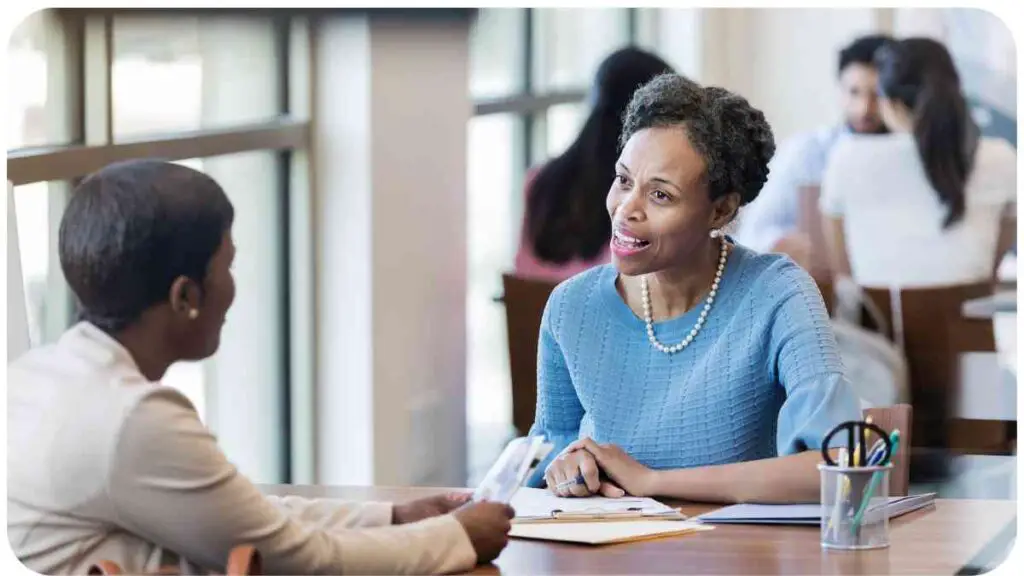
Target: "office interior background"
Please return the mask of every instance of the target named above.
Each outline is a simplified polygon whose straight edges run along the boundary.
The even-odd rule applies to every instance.
[[[838,49],[860,34],[878,32],[939,37],[953,52],[983,130],[1016,141],[1016,56],[1011,34],[996,16],[976,9],[484,9],[475,10],[263,11],[227,12],[47,10],[33,14],[15,28],[7,49],[9,77],[18,79],[8,96],[8,178],[13,184],[31,342],[49,343],[74,321],[74,306],[56,259],[56,230],[75,181],[112,160],[144,156],[169,158],[209,173],[222,184],[235,206],[237,300],[228,317],[220,352],[205,362],[175,366],[164,381],[188,394],[230,458],[257,483],[473,485],[512,436],[510,376],[501,274],[511,268],[521,229],[524,172],[567,147],[587,112],[587,91],[597,64],[610,52],[631,44],[652,50],[690,78],[736,90],[766,112],[778,142],[803,131],[839,121],[835,67]]]

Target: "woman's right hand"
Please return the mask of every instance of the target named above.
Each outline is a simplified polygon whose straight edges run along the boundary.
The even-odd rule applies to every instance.
[[[473,502],[465,505],[452,513],[455,518],[461,523],[469,538],[477,555],[478,563],[488,563],[494,560],[506,546],[508,542],[508,536],[511,526],[511,520],[515,515],[513,508],[506,504],[494,502]]]
[[[593,455],[583,448],[568,448],[551,462],[545,472],[545,480],[550,491],[555,494],[562,497],[583,497],[599,494],[608,497],[620,497],[624,495],[624,491],[613,483],[601,480],[599,468]],[[582,484],[576,480],[582,476]]]

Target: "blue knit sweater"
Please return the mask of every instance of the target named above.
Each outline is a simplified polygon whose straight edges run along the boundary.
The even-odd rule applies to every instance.
[[[836,424],[860,417],[859,403],[843,374],[840,356],[819,291],[810,276],[785,256],[759,254],[738,245],[730,253],[717,296],[702,329],[687,349],[670,356],[653,348],[647,339],[644,321],[633,313],[615,289],[617,273],[611,264],[591,269],[558,285],[544,310],[539,346],[537,411],[531,434],[543,434],[556,444],[555,454],[578,437],[588,436],[600,443],[616,443],[645,466],[657,469],[683,468],[754,460],[819,448],[823,436]],[[654,324],[656,337],[667,346],[681,341],[696,323],[702,304],[678,317]],[[544,462],[530,483],[537,486],[543,478]]]

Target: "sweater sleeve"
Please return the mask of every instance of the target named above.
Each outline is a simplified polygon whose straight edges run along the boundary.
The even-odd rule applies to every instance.
[[[262,553],[265,569],[271,574],[434,573],[469,570],[477,558],[465,531],[453,516],[446,515],[402,526],[380,526],[390,523],[390,506],[381,504],[268,498],[235,469],[220,450],[213,435],[202,425],[188,401],[173,390],[161,389],[143,398],[128,414],[119,434],[108,479],[108,491],[120,527],[209,569],[222,570],[231,547],[251,543]]]
[[[267,500],[286,515],[304,524],[311,525],[330,530],[364,527],[386,526],[392,524],[393,504],[384,502],[374,502],[356,503],[334,499],[312,499],[294,496],[267,496]]]
[[[556,338],[552,318],[557,317],[561,299],[565,291],[556,288],[545,307],[542,318],[538,349],[537,400],[534,423],[530,431],[530,435],[543,434],[549,442],[554,443],[554,448],[546,460],[539,465],[535,474],[527,483],[531,486],[540,486],[543,482],[544,471],[552,459],[571,442],[577,439],[584,410],[578,397],[562,350]]]
[[[812,279],[794,264],[790,263],[781,278],[795,287],[779,304],[771,329],[769,344],[774,365],[770,367],[774,378],[783,386],[786,396],[778,417],[777,436],[777,451],[779,455],[793,454],[808,449],[820,449],[823,438],[832,428],[843,422],[860,418],[859,402],[844,374],[838,346],[821,296]],[[842,445],[841,439],[837,436],[832,446],[837,447]]]

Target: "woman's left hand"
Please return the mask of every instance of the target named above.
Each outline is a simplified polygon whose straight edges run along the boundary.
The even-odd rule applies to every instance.
[[[657,472],[639,463],[618,446],[610,444],[598,444],[590,438],[583,438],[567,446],[566,451],[575,450],[585,450],[593,455],[598,465],[608,478],[630,495],[641,497],[652,495]]]
[[[392,524],[405,524],[448,513],[460,507],[470,500],[471,494],[467,493],[450,493],[419,499],[403,504],[397,504],[393,506]]]

